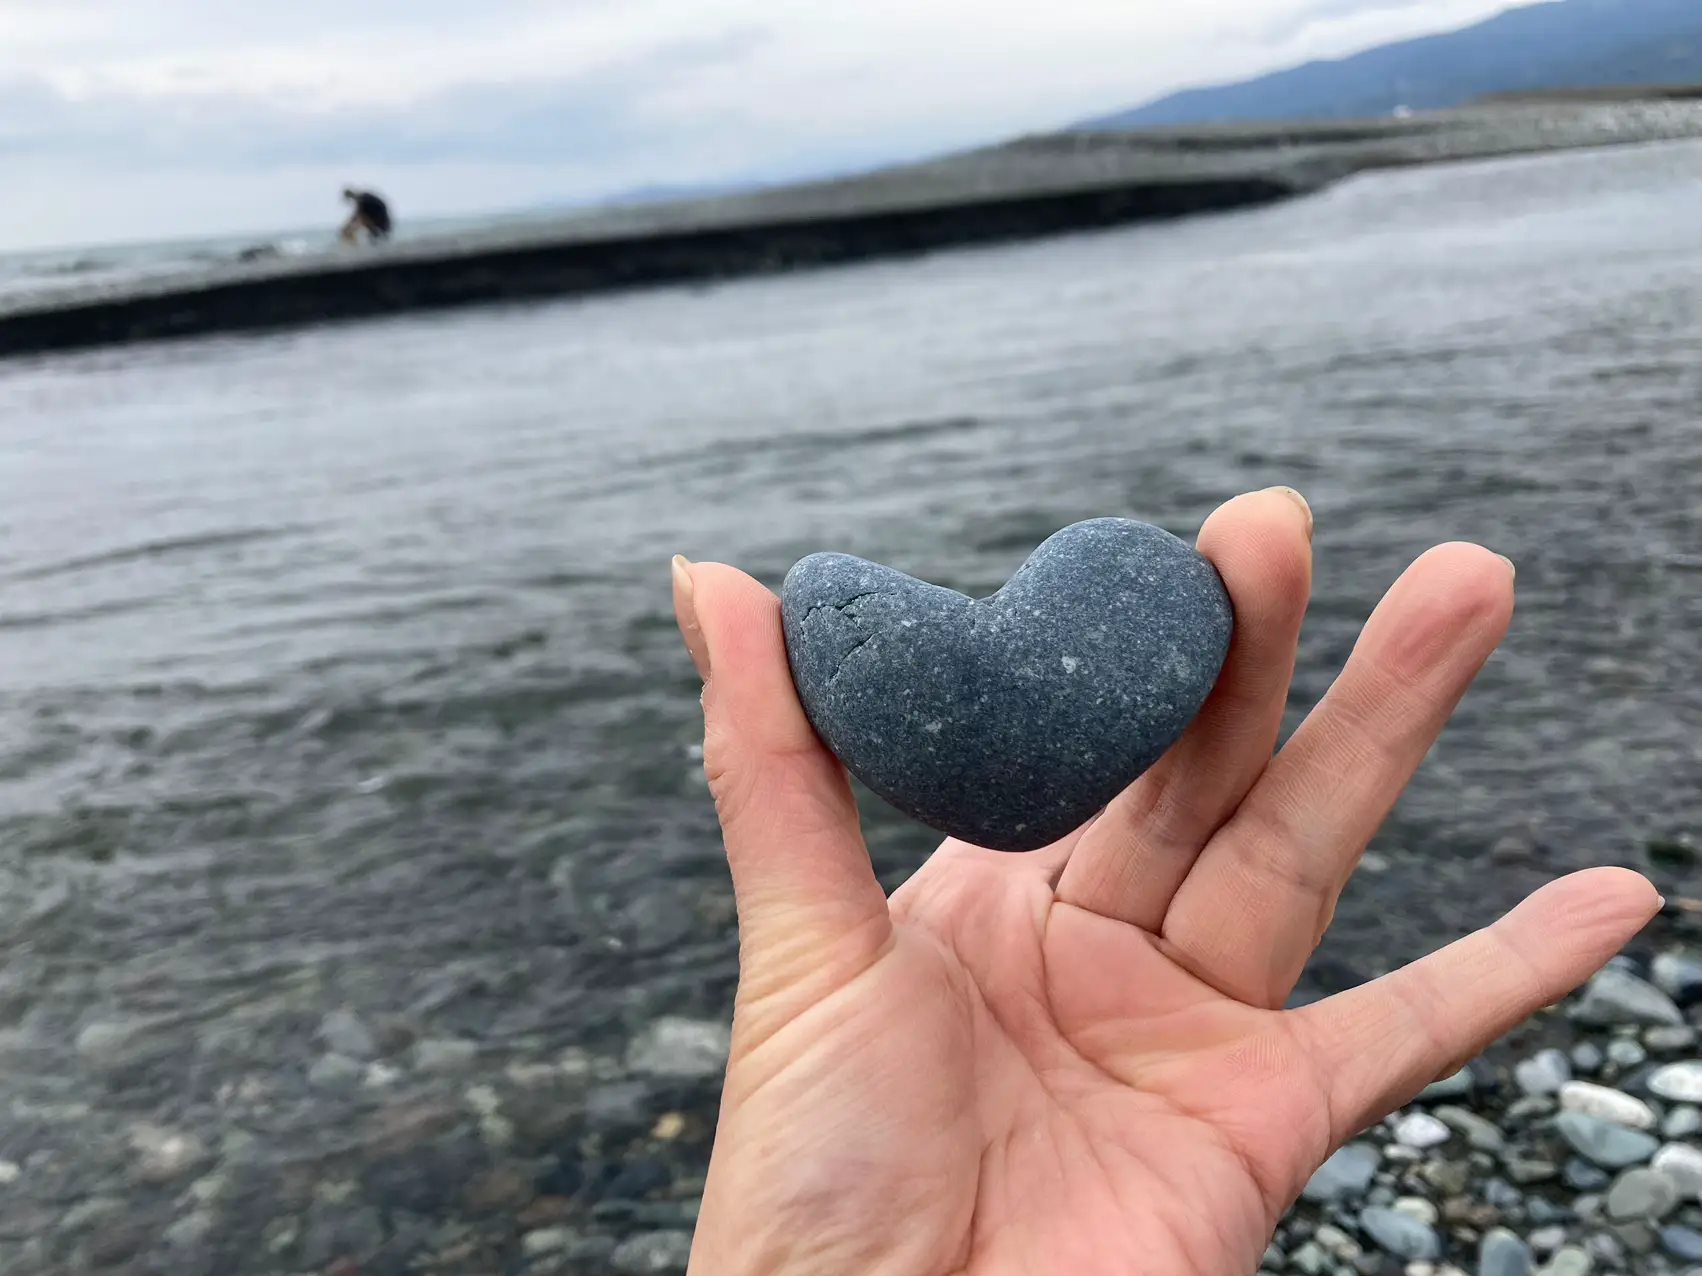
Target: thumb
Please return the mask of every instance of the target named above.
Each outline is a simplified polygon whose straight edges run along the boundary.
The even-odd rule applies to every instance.
[[[674,561],[674,604],[680,628],[704,682],[705,769],[721,825],[737,900],[741,934],[741,1001],[801,1002],[791,1011],[775,1006],[786,1019],[858,976],[884,952],[893,934],[887,900],[871,867],[846,771],[817,738],[796,696],[785,651],[778,599],[756,580],[726,565],[691,563],[681,557]]]

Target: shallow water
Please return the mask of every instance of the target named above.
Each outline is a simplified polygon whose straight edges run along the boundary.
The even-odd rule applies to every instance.
[[[1082,517],[1128,513],[1188,534],[1229,495],[1281,482],[1304,490],[1316,510],[1316,597],[1303,640],[1293,718],[1323,693],[1380,592],[1428,545],[1478,539],[1519,564],[1515,627],[1383,832],[1307,982],[1315,992],[1358,980],[1479,924],[1555,871],[1595,862],[1644,863],[1644,843],[1696,831],[1702,762],[1702,302],[1702,149],[1688,144],[1363,177],[1313,199],[1256,213],[720,286],[82,355],[0,366],[0,1156],[22,1168],[0,1241],[6,1271],[73,1270],[124,1250],[124,1270],[296,1271],[360,1244],[309,1245],[315,1218],[376,1209],[390,1260],[445,1253],[465,1224],[508,1262],[520,1225],[466,1203],[466,1179],[582,1153],[584,1087],[540,1097],[517,1078],[566,1052],[585,1084],[616,1085],[626,1040],[661,1013],[716,1018],[728,1009],[735,961],[728,886],[698,768],[696,688],[669,613],[668,555],[730,560],[773,583],[804,553],[844,549],[971,591],[991,591],[1048,532]],[[349,1092],[309,1081],[321,1016],[343,1006],[390,1034],[476,1043],[474,1070],[451,1079],[406,1068]],[[199,1196],[138,1177],[129,1137],[142,1120],[197,1133],[222,1179]],[[868,801],[872,851],[890,883],[920,862],[928,837]],[[480,1078],[492,1078],[519,1134],[456,1124]],[[672,1196],[687,1201],[708,1133],[699,1127],[671,1154]],[[437,1195],[396,1186],[397,1147],[441,1176]],[[713,1090],[651,1096],[712,1120]],[[308,1237],[274,1248],[261,1229],[287,1215]],[[122,1203],[94,1223],[66,1216],[91,1200]],[[1528,849],[1489,859],[1508,836]]]

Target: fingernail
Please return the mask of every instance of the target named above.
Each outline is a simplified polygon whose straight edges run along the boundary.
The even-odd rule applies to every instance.
[[[1269,490],[1284,494],[1298,505],[1304,516],[1307,539],[1311,540],[1314,528],[1314,518],[1310,505],[1301,493],[1291,487],[1279,486]]]
[[[676,619],[691,659],[701,678],[706,682],[711,674],[708,650],[697,617],[690,560],[677,554],[672,561],[674,604]]]
[[[1516,577],[1517,573],[1517,568],[1515,562],[1505,555],[1498,555],[1507,565],[1511,574]]]

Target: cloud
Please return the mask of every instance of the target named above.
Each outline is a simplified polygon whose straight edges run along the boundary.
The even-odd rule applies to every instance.
[[[861,0],[855,5],[803,5],[791,0],[340,0],[244,0],[0,0],[0,179],[12,194],[0,208],[0,245],[276,227],[325,218],[325,191],[350,180],[384,184],[406,216],[486,210],[508,201],[585,199],[639,185],[774,177],[909,158],[1105,113],[1186,83],[1226,78],[1486,16],[1512,0],[1193,0],[1187,5],[1128,4],[1128,0],[1052,0],[1048,5],[982,0]]]

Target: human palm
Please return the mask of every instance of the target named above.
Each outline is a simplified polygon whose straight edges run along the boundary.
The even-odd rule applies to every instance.
[[[1236,604],[1236,640],[1211,700],[1173,751],[1083,830],[1045,851],[1008,856],[950,841],[889,901],[871,872],[845,773],[812,734],[790,686],[773,595],[730,567],[679,565],[675,599],[689,648],[705,676],[706,765],[723,826],[741,912],[741,979],[722,1114],[691,1266],[693,1276],[758,1274],[1235,1276],[1253,1272],[1280,1216],[1331,1150],[1598,967],[1659,907],[1652,887],[1636,874],[1605,869],[1556,882],[1497,924],[1387,978],[1297,1011],[1282,1008],[1363,847],[1509,623],[1512,579],[1507,563],[1471,546],[1446,546],[1421,559],[1388,594],[1331,694],[1273,759],[1309,583],[1309,513],[1291,494],[1270,491],[1232,501],[1200,533]]]

